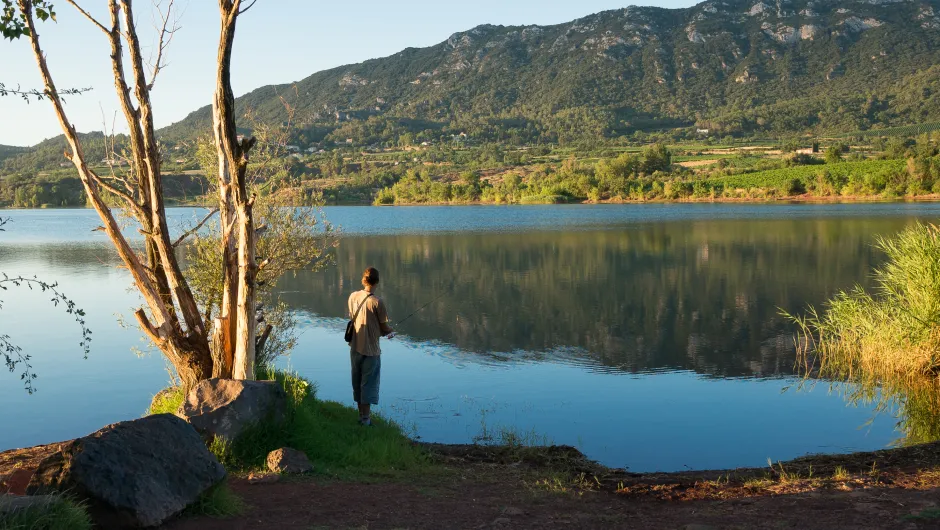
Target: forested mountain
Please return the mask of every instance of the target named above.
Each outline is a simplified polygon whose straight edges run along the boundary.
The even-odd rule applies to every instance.
[[[794,0],[711,0],[686,9],[635,7],[599,13],[562,25],[514,27],[484,25],[452,36],[446,41],[428,48],[410,48],[392,56],[319,72],[295,84],[262,87],[238,99],[243,109],[252,108],[262,119],[284,119],[281,95],[292,101],[310,126],[297,141],[305,143],[350,138],[359,143],[394,140],[396,136],[422,130],[446,133],[464,131],[493,139],[571,141],[681,126],[707,128],[721,134],[843,132],[940,119],[940,0],[866,0],[844,1]],[[182,140],[210,127],[210,109],[206,107],[162,131],[167,140]]]
[[[0,174],[9,173],[27,173],[61,167],[71,168],[72,164],[62,155],[68,146],[63,135],[59,135],[45,140],[29,148],[15,147],[8,148],[10,154],[5,154],[4,150],[6,146],[0,146],[0,169]],[[111,150],[109,139],[101,132],[93,132],[86,134],[79,134],[85,152],[90,162],[95,164],[107,157]],[[114,139],[116,149],[120,148],[123,138],[119,136]]]
[[[14,146],[0,145],[0,162],[7,158],[14,156],[26,151],[28,148]]]
[[[736,136],[840,133],[940,121],[940,0],[757,0],[711,0],[686,9],[634,7],[599,13],[563,25],[512,27],[485,25],[454,35],[438,45],[420,49],[410,48],[391,56],[319,72],[295,84],[262,87],[237,99],[242,112],[251,109],[256,119],[275,123],[287,119],[282,98],[297,109],[294,142],[301,147],[343,145],[401,144],[446,138],[463,133],[476,140],[513,144],[595,142],[607,138],[640,135],[653,131],[681,131],[694,137],[696,129],[709,129],[709,135]],[[63,138],[57,136],[16,156],[0,146],[0,173],[8,174],[55,169],[62,163]],[[210,133],[211,111],[208,105],[158,133],[169,148],[191,150],[194,137]],[[86,147],[96,161],[105,156],[105,139],[93,132]]]

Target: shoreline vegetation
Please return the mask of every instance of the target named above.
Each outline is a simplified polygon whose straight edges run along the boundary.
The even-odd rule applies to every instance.
[[[354,206],[405,207],[438,206],[460,207],[465,206],[491,206],[514,207],[559,205],[568,206],[613,205],[672,204],[771,204],[775,203],[792,204],[814,204],[921,203],[940,202],[940,192],[913,196],[887,197],[875,195],[835,196],[816,196],[808,194],[782,197],[766,197],[762,198],[734,197],[696,198],[690,197],[678,199],[621,200],[581,201],[572,202],[530,201],[515,203],[481,201],[449,202],[401,202],[390,204],[360,203],[346,203],[330,204],[326,206]],[[0,206],[0,211],[35,210],[83,210],[92,208],[85,206],[55,206],[44,205],[35,207]],[[168,202],[167,208],[210,208],[211,204],[199,202]],[[295,204],[288,206],[299,208],[307,206],[303,204]]]
[[[688,140],[673,143],[600,144],[593,146],[567,147],[542,145],[514,146],[491,143],[450,145],[429,141],[402,147],[337,147],[308,154],[273,150],[282,168],[259,182],[258,193],[286,205],[383,205],[538,204],[698,202],[857,202],[907,200],[940,200],[940,130],[913,137],[867,137],[821,140],[801,138],[775,142]],[[84,193],[72,169],[51,168],[38,153],[37,170],[21,169],[22,163],[10,158],[0,166],[0,207],[38,208],[85,205]],[[212,204],[215,196],[206,193],[209,179],[194,153],[190,158],[183,145],[175,163],[167,163],[164,172],[166,202],[175,206],[204,206]],[[127,172],[127,167],[104,167],[105,171]]]
[[[872,271],[874,288],[871,293],[859,286],[837,293],[819,310],[809,306],[803,315],[787,315],[798,327],[797,367],[803,371],[806,379],[822,379],[849,383],[845,397],[851,403],[875,403],[877,411],[890,411],[900,418],[898,426],[904,435],[903,444],[940,441],[940,337],[937,333],[940,317],[940,227],[919,222],[890,237],[878,237],[873,245],[887,257],[885,263]]]

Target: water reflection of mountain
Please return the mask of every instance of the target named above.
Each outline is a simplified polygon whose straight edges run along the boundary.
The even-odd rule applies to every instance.
[[[451,343],[467,353],[493,357],[491,352],[533,351],[577,356],[600,367],[635,372],[668,369],[688,369],[714,376],[771,376],[793,373],[792,328],[778,315],[781,308],[795,313],[809,303],[819,304],[838,290],[869,281],[865,275],[880,259],[871,246],[872,235],[900,230],[905,220],[883,219],[765,220],[720,221],[635,225],[621,229],[601,231],[427,235],[346,238],[337,253],[337,266],[316,274],[302,273],[281,282],[285,302],[325,317],[342,317],[346,295],[357,286],[362,268],[373,264],[383,272],[382,293],[395,320],[443,293],[447,295],[404,324],[401,330],[416,339]]]

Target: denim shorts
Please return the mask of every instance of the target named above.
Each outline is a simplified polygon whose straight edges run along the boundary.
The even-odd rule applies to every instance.
[[[354,402],[362,404],[370,404],[377,405],[379,401],[380,376],[381,360],[381,356],[365,356],[355,352],[351,352],[350,356],[351,364],[351,374]]]

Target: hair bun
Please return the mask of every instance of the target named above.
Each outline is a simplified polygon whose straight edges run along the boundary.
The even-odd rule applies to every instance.
[[[379,271],[373,267],[369,267],[363,272],[362,281],[363,285],[367,284],[371,286],[376,286],[379,282]]]

